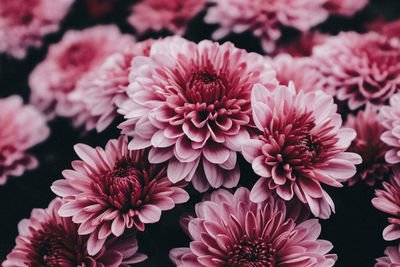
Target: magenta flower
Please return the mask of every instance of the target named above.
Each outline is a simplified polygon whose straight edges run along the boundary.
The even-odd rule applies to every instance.
[[[359,180],[365,181],[368,185],[373,186],[376,180],[382,180],[389,171],[389,166],[385,161],[384,155],[390,148],[380,140],[381,135],[384,130],[377,118],[377,112],[367,103],[365,110],[358,111],[357,116],[350,114],[348,116],[345,126],[353,129],[357,132],[357,137],[352,142],[347,151],[356,153],[362,156],[363,163],[357,166],[357,174],[348,180],[349,185],[353,185]]]
[[[134,41],[132,37],[128,35],[122,35],[116,26],[98,26],[79,31],[75,30],[67,31],[59,43],[50,46],[48,53],[44,61],[42,62],[34,69],[29,78],[29,84],[31,88],[31,102],[51,117],[57,115],[73,117],[85,107],[81,102],[72,101],[70,98],[71,93],[75,91],[77,82],[104,62],[107,57],[114,53],[122,50]],[[78,121],[74,124],[79,124]]]
[[[253,118],[260,133],[257,139],[253,139],[242,145],[243,154],[246,160],[251,163],[255,173],[261,176],[252,189],[250,197],[253,202],[262,202],[267,198],[270,190],[275,190],[278,195],[285,200],[291,200],[295,194],[301,202],[308,204],[315,217],[328,218],[334,208],[333,201],[321,186],[321,182],[330,186],[341,187],[343,182],[354,175],[356,171],[354,164],[361,164],[361,157],[356,153],[345,152],[356,135],[355,131],[349,128],[341,128],[342,122],[340,114],[336,113],[337,106],[333,103],[333,98],[321,91],[314,91],[307,93],[300,91],[297,95],[292,83],[288,87],[282,86],[271,92],[261,85],[254,85],[252,99]]]
[[[376,265],[375,263],[374,267],[393,267],[400,266],[400,246],[390,246],[392,247],[387,247],[385,250],[385,255],[387,256],[381,257],[376,259]]]
[[[205,7],[206,0],[142,0],[132,6],[132,12],[128,19],[128,21],[135,29],[139,35],[141,35],[150,30],[156,31],[160,31],[163,29],[167,29],[173,33],[179,35],[183,35],[190,20],[200,13]]]
[[[75,145],[75,151],[83,161],[75,161],[71,164],[75,170],[66,170],[62,172],[65,179],[55,181],[51,188],[55,193],[63,198],[65,202],[58,212],[61,217],[72,217],[73,222],[79,224],[78,233],[82,235],[90,234],[87,247],[90,255],[98,253],[103,246],[108,236],[121,236],[126,229],[133,228],[143,231],[146,223],[154,223],[159,221],[162,210],[172,209],[176,204],[186,202],[190,196],[181,188],[186,185],[185,181],[173,185],[167,177],[166,165],[151,165],[147,160],[148,152],[143,150],[135,151],[127,151],[128,139],[122,136],[118,140],[114,139],[107,143],[105,150],[99,147],[93,148],[83,144]]]
[[[117,101],[120,113],[125,115],[126,121],[121,124],[122,133],[133,137],[128,149],[139,149],[151,146],[149,161],[153,163],[168,161],[168,177],[174,183],[182,180],[193,181],[193,186],[202,193],[211,186],[215,188],[222,186],[230,188],[238,184],[240,174],[236,159],[236,152],[240,151],[240,144],[250,139],[249,130],[252,125],[250,99],[252,84],[261,83],[270,88],[275,88],[277,84],[274,73],[262,56],[236,48],[230,43],[220,44],[202,40],[198,45],[178,37],[173,37],[154,43],[149,58],[137,57],[133,59],[129,86],[127,90],[128,98]]]
[[[369,0],[329,0],[325,3],[325,7],[329,12],[331,14],[345,16],[350,17],[354,15],[357,12],[361,10],[368,4]]]
[[[381,121],[384,131],[381,136],[381,140],[388,145],[390,149],[385,155],[385,159],[387,163],[392,164],[396,164],[400,163],[400,138],[399,134],[400,126],[399,127],[400,119],[400,105],[399,107],[400,99],[400,93],[397,93],[390,98],[390,106],[381,106],[380,113]]]
[[[65,16],[74,0],[60,0],[56,1],[52,0],[1,0],[0,5],[0,53],[6,53],[16,58],[21,59],[25,57],[29,47],[37,47],[41,46],[43,37],[50,33],[58,31],[60,22]]]
[[[91,266],[114,266],[129,267],[129,264],[140,262],[148,257],[138,252],[138,245],[134,233],[128,233],[118,238],[109,238],[98,253],[90,255],[86,248],[88,244],[88,236],[82,236],[78,235],[77,225],[72,222],[70,218],[62,218],[57,214],[62,204],[61,199],[55,198],[46,209],[33,209],[30,219],[24,219],[19,222],[18,227],[19,235],[16,239],[16,245],[12,251],[7,255],[7,259],[2,263],[2,267],[30,266],[76,266],[80,267]]]
[[[313,51],[313,56],[316,61],[323,76],[322,80],[325,84],[324,87],[328,93],[335,96],[342,101],[346,100],[350,109],[354,110],[359,108],[368,102],[376,106],[384,104],[398,89],[400,85],[400,42],[391,42],[389,38],[373,32],[365,34],[361,34],[354,32],[346,32],[334,37],[328,38],[324,44],[315,47]]]
[[[134,43],[123,51],[114,54],[108,57],[102,65],[88,74],[77,82],[76,90],[70,94],[70,99],[76,102],[81,102],[85,105],[76,116],[76,122],[79,126],[85,122],[86,130],[91,130],[95,128],[100,132],[107,128],[117,115],[117,108],[114,103],[114,99],[120,95],[126,95],[126,87],[129,83],[128,78],[132,59],[136,56],[149,56],[151,46],[155,40],[150,39],[139,43]]]
[[[38,164],[37,160],[31,155],[27,153],[28,149],[45,140],[48,136],[50,131],[46,124],[46,119],[36,108],[31,105],[23,105],[22,97],[15,95],[9,97],[0,99],[0,105],[1,109],[0,116],[0,185],[5,184],[7,180],[8,176],[21,176],[25,170],[30,170],[36,168]]]
[[[196,205],[196,218],[184,218],[187,224],[187,231],[192,240],[189,248],[175,248],[170,253],[170,257],[174,263],[181,267],[192,266],[220,267],[225,266],[237,267],[242,266],[285,266],[289,267],[302,266],[328,267],[333,266],[337,258],[335,254],[327,254],[333,247],[329,241],[317,239],[321,231],[321,227],[317,219],[311,219],[300,222],[296,213],[299,209],[288,210],[283,200],[277,199],[270,195],[262,202],[257,204],[250,201],[248,189],[241,187],[233,195],[224,189],[213,192],[209,201],[204,201]]]
[[[383,232],[383,238],[388,241],[395,240],[400,238],[400,220],[399,216],[400,212],[400,169],[396,166],[393,170],[393,176],[390,177],[389,182],[382,182],[384,190],[375,190],[376,197],[372,199],[372,203],[374,207],[386,213],[389,213],[395,217],[388,217],[389,226],[386,227]]]
[[[208,9],[205,19],[206,22],[212,24],[220,24],[220,28],[211,36],[215,39],[219,39],[224,37],[231,32],[240,33],[247,31],[252,31],[253,35],[260,38],[263,48],[267,52],[272,52],[275,48],[275,42],[281,37],[281,27],[291,27],[303,32],[310,30],[310,28],[326,20],[328,16],[328,12],[324,7],[326,0],[272,0],[268,1],[258,0],[251,1],[233,0],[208,0],[216,5]]]

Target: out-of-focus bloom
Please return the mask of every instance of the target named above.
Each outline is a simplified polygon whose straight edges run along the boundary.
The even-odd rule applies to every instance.
[[[135,29],[139,35],[141,35],[149,30],[160,31],[165,28],[177,35],[182,35],[185,33],[188,22],[201,12],[205,6],[206,0],[142,0],[132,6],[132,12],[128,19],[128,21]]]
[[[373,186],[376,180],[382,180],[389,171],[389,166],[385,161],[384,155],[389,149],[389,147],[379,139],[383,131],[383,128],[378,120],[376,111],[371,105],[367,104],[365,110],[366,111],[360,110],[355,116],[349,113],[345,126],[353,129],[357,132],[357,137],[352,142],[347,151],[356,153],[362,156],[363,162],[357,166],[357,174],[348,181],[349,185],[353,185],[359,180],[364,180],[368,185]]]
[[[390,149],[385,155],[385,160],[390,164],[396,164],[400,163],[400,93],[397,93],[390,98],[390,105],[386,106],[382,106],[380,110],[380,117],[383,128],[384,126],[384,131],[381,136],[381,140],[388,145]]]
[[[103,17],[112,11],[117,1],[118,0],[85,0],[89,13],[93,18],[98,19]]]
[[[7,255],[7,260],[1,265],[4,267],[29,266],[114,266],[129,267],[129,264],[140,262],[147,258],[145,255],[138,253],[138,246],[135,234],[132,232],[118,238],[109,238],[98,253],[91,255],[87,253],[88,236],[82,236],[78,235],[77,225],[72,222],[70,218],[62,218],[57,214],[62,204],[62,200],[56,197],[49,205],[47,209],[33,209],[30,219],[22,219],[18,225],[19,236],[16,239],[16,245],[12,251]]]
[[[375,192],[376,197],[372,199],[372,204],[378,209],[386,213],[389,213],[395,217],[388,217],[389,226],[386,227],[383,232],[383,238],[388,241],[395,240],[400,238],[400,220],[399,216],[400,212],[400,169],[397,167],[393,167],[393,176],[390,177],[389,182],[382,182],[384,190],[377,189]]]
[[[0,115],[0,185],[6,183],[8,176],[21,176],[25,170],[35,169],[38,165],[37,160],[25,151],[43,141],[49,136],[49,129],[46,124],[46,119],[36,108],[30,105],[23,105],[23,99],[19,96],[15,95],[6,98],[0,99],[0,106],[1,110]]]
[[[392,247],[387,247],[385,250],[385,255],[387,256],[381,257],[376,259],[376,264],[373,266],[376,267],[395,267],[400,266],[400,246],[396,247],[397,246],[390,246]]]
[[[85,124],[87,130],[92,130],[94,127],[99,132],[103,131],[113,120],[117,114],[117,108],[114,103],[114,99],[121,94],[126,95],[126,87],[129,83],[128,79],[131,68],[131,61],[136,56],[149,56],[151,46],[155,40],[150,39],[142,42],[132,44],[122,52],[118,52],[108,57],[102,65],[84,77],[77,83],[75,91],[70,94],[70,99],[76,102],[82,102],[85,107],[80,110],[76,117],[75,123],[78,125]]]
[[[275,42],[281,37],[281,30],[282,26],[291,27],[303,32],[310,30],[310,28],[326,20],[328,16],[328,12],[324,7],[326,0],[271,0],[267,1],[261,0],[246,1],[240,0],[208,0],[216,5],[209,9],[205,18],[205,22],[220,24],[220,28],[211,36],[216,39],[223,38],[231,32],[240,33],[250,30],[256,37],[260,37],[263,48],[266,52],[272,52],[275,47]]]
[[[373,32],[365,34],[361,34],[354,32],[346,32],[334,37],[328,38],[324,44],[315,47],[313,51],[313,57],[322,74],[322,79],[325,83],[324,87],[329,94],[334,95],[340,100],[348,100],[348,105],[351,110],[355,110],[368,102],[376,106],[384,104],[398,89],[400,85],[400,42],[393,42],[388,38]]]
[[[117,100],[118,110],[127,120],[120,125],[122,133],[133,137],[128,149],[139,149],[151,146],[149,161],[153,163],[168,161],[168,177],[174,183],[182,180],[191,181],[198,191],[203,192],[211,186],[215,188],[222,186],[230,188],[238,184],[240,174],[236,158],[236,152],[240,151],[240,144],[249,140],[249,129],[252,125],[250,97],[253,84],[260,83],[272,89],[277,86],[276,74],[261,55],[235,48],[232,43],[219,44],[206,40],[197,44],[178,37],[174,37],[153,43],[149,58],[137,57],[133,59],[129,86],[127,90],[129,98]]]
[[[333,254],[327,254],[333,247],[329,241],[317,239],[321,231],[321,227],[317,219],[311,219],[300,222],[297,219],[298,214],[292,213],[288,211],[283,200],[275,199],[271,194],[262,202],[257,204],[250,201],[248,188],[239,188],[234,195],[225,190],[220,190],[213,192],[209,201],[204,201],[196,205],[196,213],[197,217],[184,219],[188,222],[187,229],[188,233],[192,240],[189,248],[175,248],[170,253],[170,257],[174,263],[181,267],[196,266],[218,267],[223,266],[230,266],[234,267],[245,266],[285,266],[289,267],[302,266],[328,267],[334,265],[337,257]]]
[[[308,57],[312,55],[312,50],[314,46],[319,45],[324,43],[326,39],[330,37],[330,35],[325,34],[318,31],[312,31],[301,34],[297,39],[292,40],[289,42],[278,47],[276,54],[285,53],[289,54],[294,57]]]
[[[74,30],[67,31],[59,43],[50,46],[48,53],[44,61],[42,62],[34,69],[29,78],[29,84],[31,88],[31,102],[47,114],[50,118],[57,115],[72,117],[84,107],[81,102],[75,102],[70,100],[70,94],[76,89],[76,85],[79,80],[102,64],[107,57],[116,52],[121,51],[134,41],[132,36],[122,35],[116,26],[97,26],[80,31]]]
[[[71,164],[75,170],[66,170],[62,172],[65,179],[55,181],[51,188],[56,194],[64,198],[65,202],[58,211],[59,215],[63,217],[72,217],[73,222],[79,224],[78,234],[82,235],[90,234],[87,248],[90,255],[98,253],[103,246],[108,236],[121,236],[126,229],[133,228],[143,231],[146,223],[155,223],[160,219],[161,211],[171,209],[178,203],[186,202],[189,198],[188,194],[182,188],[187,184],[184,182],[172,184],[167,177],[166,165],[152,165],[147,162],[147,150],[127,151],[128,139],[122,136],[118,140],[114,139],[107,143],[105,150],[99,147],[93,148],[83,144],[75,145],[75,151],[83,161],[75,161]]]
[[[336,113],[337,108],[332,97],[320,91],[305,93],[301,91],[297,94],[294,87],[292,83],[288,87],[282,86],[271,92],[259,84],[253,87],[252,100],[253,119],[257,127],[261,132],[257,139],[253,139],[242,145],[243,154],[246,160],[251,163],[255,173],[261,176],[252,189],[250,197],[253,202],[263,202],[268,196],[268,190],[274,190],[282,199],[291,200],[295,194],[302,203],[307,203],[314,215],[321,218],[328,218],[334,208],[333,202],[320,183],[338,187],[342,186],[341,182],[345,181],[356,173],[355,164],[361,163],[361,158],[357,153],[345,152],[356,135],[355,131],[349,128],[341,128],[342,122],[340,114]]]
[[[328,0],[325,4],[324,6],[331,14],[345,16],[349,17],[354,15],[357,12],[361,10],[368,4],[369,0]]]
[[[0,0],[0,53],[6,53],[16,58],[21,59],[25,57],[28,47],[37,47],[41,46],[43,37],[49,33],[56,32],[59,28],[60,21],[64,18],[74,0]]]

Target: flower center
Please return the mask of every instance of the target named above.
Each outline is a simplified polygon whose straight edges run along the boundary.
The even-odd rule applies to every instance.
[[[80,67],[84,69],[81,70],[84,71],[89,68],[90,64],[89,64],[95,56],[95,49],[94,49],[90,46],[84,43],[78,43],[71,45],[65,52],[62,56],[61,63],[61,67],[65,70],[72,68]]]
[[[276,261],[275,258],[275,254],[276,250],[271,246],[273,245],[260,238],[254,240],[250,240],[248,236],[244,235],[240,242],[230,247],[230,251],[227,255],[227,266],[238,267],[273,267]]]
[[[185,94],[188,100],[193,103],[197,103],[216,104],[221,101],[223,97],[227,95],[226,89],[227,87],[224,80],[211,69],[207,69],[200,71],[194,71],[191,75],[189,79],[186,87]]]

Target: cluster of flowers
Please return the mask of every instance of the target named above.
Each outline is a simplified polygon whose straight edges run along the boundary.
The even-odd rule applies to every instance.
[[[145,260],[147,256],[138,252],[137,231],[145,231],[145,224],[159,222],[162,212],[189,200],[189,195],[184,188],[190,183],[201,194],[212,188],[196,206],[196,214],[181,217],[181,225],[192,240],[189,247],[172,249],[169,257],[178,266],[333,266],[338,256],[329,253],[333,246],[329,241],[318,239],[321,229],[318,220],[310,218],[310,214],[326,220],[334,209],[334,202],[322,186],[342,187],[345,182],[351,185],[362,179],[371,186],[393,173],[389,182],[383,182],[384,190],[378,190],[372,202],[375,207],[394,216],[382,235],[387,241],[400,238],[400,124],[400,43],[398,22],[384,24],[377,33],[373,25],[366,33],[344,32],[334,36],[308,31],[332,14],[350,16],[365,6],[368,1],[336,0],[239,1],[235,0],[212,1],[205,17],[205,22],[221,24],[213,37],[221,38],[232,32],[239,33],[250,30],[261,39],[265,51],[272,52],[283,27],[293,27],[306,33],[299,45],[280,47],[273,58],[236,48],[231,42],[220,44],[207,40],[195,43],[178,36],[184,33],[188,22],[206,7],[206,1],[144,0],[133,6],[129,21],[140,35],[150,29],[158,31],[165,27],[178,35],[138,42],[130,35],[122,34],[115,25],[67,31],[59,42],[50,46],[46,58],[30,73],[29,84],[31,89],[30,104],[25,106],[17,95],[1,100],[0,129],[0,183],[5,183],[8,176],[18,176],[38,163],[26,150],[45,139],[50,134],[45,122],[57,116],[71,117],[74,126],[101,132],[111,125],[117,115],[122,115],[121,136],[108,142],[105,148],[76,144],[75,150],[80,159],[72,162],[72,170],[62,171],[63,179],[55,181],[51,188],[57,196],[46,209],[33,209],[30,219],[24,219],[18,224],[19,235],[3,266],[125,266]],[[0,0],[0,39],[9,41],[0,45],[0,50],[16,57],[24,57],[28,46],[38,46],[43,35],[55,30],[73,1],[30,0],[30,9],[17,8],[16,1]],[[237,156],[242,155],[259,177],[250,190],[237,185],[241,179],[251,179],[240,172]],[[387,248],[385,257],[377,259],[377,267],[400,265],[400,246]],[[49,3],[56,6],[51,14],[47,13]],[[339,111],[334,99],[341,104]]]

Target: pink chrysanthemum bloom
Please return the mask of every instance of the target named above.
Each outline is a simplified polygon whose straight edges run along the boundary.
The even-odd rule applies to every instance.
[[[308,31],[312,27],[326,20],[328,16],[328,12],[323,6],[327,0],[270,0],[266,1],[262,0],[242,1],[244,0],[208,0],[216,5],[209,8],[205,18],[205,22],[213,24],[220,24],[220,28],[211,36],[215,39],[219,39],[224,37],[231,32],[240,33],[250,30],[255,36],[260,37],[263,48],[266,52],[272,52],[275,47],[275,42],[281,37],[281,30],[282,26],[291,27],[304,32]]]
[[[354,15],[357,12],[363,9],[369,2],[369,0],[329,0],[325,3],[324,7],[328,10],[330,14],[345,16],[350,17]]]
[[[75,125],[85,124],[87,131],[96,128],[99,133],[104,130],[114,119],[117,115],[117,108],[114,103],[115,98],[122,94],[125,95],[126,91],[125,87],[129,84],[128,78],[132,59],[136,56],[149,56],[151,46],[155,40],[151,39],[145,41],[132,44],[122,52],[118,52],[107,58],[101,66],[84,77],[77,83],[75,91],[71,93],[70,99],[77,102],[81,102],[85,105],[76,116]]]
[[[41,46],[43,37],[49,33],[56,32],[59,28],[60,21],[64,18],[74,0],[60,0],[56,1],[52,0],[0,0],[0,53],[6,53],[16,58],[21,59],[25,57],[28,47],[37,47]]]
[[[139,35],[141,35],[150,30],[156,31],[160,31],[163,29],[167,29],[173,33],[178,35],[182,35],[185,33],[188,22],[201,12],[205,6],[206,0],[142,0],[132,6],[132,12],[128,19],[128,21],[135,29]]]
[[[79,224],[78,234],[82,235],[90,234],[88,250],[91,255],[96,253],[102,248],[107,237],[111,235],[121,236],[126,229],[133,228],[143,231],[146,223],[154,223],[160,220],[161,211],[172,209],[176,204],[185,202],[189,199],[189,195],[182,188],[187,184],[184,182],[172,184],[167,177],[166,165],[152,165],[147,160],[147,150],[128,151],[128,141],[126,137],[121,137],[117,140],[113,139],[107,143],[105,150],[99,147],[93,148],[83,144],[75,145],[75,151],[83,161],[75,161],[71,164],[75,170],[66,170],[62,172],[65,179],[55,181],[51,188],[56,194],[62,197],[65,201],[59,211],[59,215],[63,217],[72,217],[73,222]]]
[[[348,100],[348,107],[352,110],[357,109],[368,102],[376,106],[379,106],[385,103],[391,95],[397,91],[400,85],[400,42],[393,42],[388,38],[373,32],[365,34],[361,34],[354,32],[346,32],[334,37],[328,38],[324,44],[314,48],[313,52],[313,56],[316,61],[322,75],[326,90],[329,94],[334,95],[341,101]]]
[[[42,110],[51,117],[58,115],[71,117],[84,108],[81,102],[75,102],[70,99],[70,95],[76,88],[77,82],[104,62],[107,57],[116,52],[121,51],[134,41],[133,37],[126,35],[122,35],[116,26],[108,25],[110,26],[98,26],[78,31],[74,30],[67,31],[59,43],[50,46],[48,53],[44,61],[42,62],[34,69],[29,78],[29,84],[31,88],[31,102]]]
[[[281,53],[285,53],[289,54],[293,57],[310,57],[312,54],[312,50],[314,46],[319,45],[324,43],[326,39],[331,36],[326,34],[318,31],[310,31],[300,35],[299,37],[287,43],[282,45],[277,48],[276,55],[278,55]]]
[[[399,133],[400,127],[400,93],[397,93],[390,98],[390,105],[386,106],[382,106],[380,110],[380,117],[381,121],[384,131],[381,136],[381,140],[388,145],[390,149],[385,155],[385,160],[390,164],[396,164],[400,163],[400,137]]]
[[[301,91],[297,94],[292,83],[288,87],[282,86],[271,92],[259,84],[254,86],[252,96],[252,102],[253,118],[257,127],[261,132],[257,139],[253,139],[242,145],[243,154],[246,160],[251,163],[255,173],[261,176],[252,189],[250,197],[253,202],[263,202],[268,196],[268,190],[274,190],[282,199],[291,200],[295,194],[301,202],[308,204],[315,217],[328,218],[334,208],[333,201],[321,186],[321,183],[341,188],[343,182],[354,175],[356,171],[354,164],[361,164],[361,157],[356,153],[345,152],[356,135],[355,131],[349,128],[341,128],[342,122],[340,114],[336,113],[337,108],[332,97],[320,91],[305,93]]]
[[[153,44],[149,58],[137,57],[132,61],[132,71],[130,75],[130,84],[127,90],[128,98],[117,101],[120,113],[125,115],[126,121],[119,126],[124,134],[134,137],[129,145],[129,149],[139,149],[151,146],[149,161],[153,163],[168,161],[168,177],[174,183],[182,180],[191,181],[198,191],[203,192],[211,186],[215,188],[222,186],[230,188],[238,184],[240,174],[236,158],[241,143],[249,140],[249,129],[252,125],[250,97],[253,84],[261,83],[271,89],[277,86],[275,74],[262,56],[235,48],[232,43],[219,44],[206,40],[196,44],[174,36]]]
[[[88,254],[87,248],[89,241],[87,236],[82,236],[78,235],[78,226],[72,222],[70,218],[63,218],[58,215],[58,211],[62,204],[62,200],[56,197],[49,205],[47,209],[33,209],[30,219],[22,219],[18,225],[19,236],[16,239],[16,245],[12,251],[7,255],[7,259],[2,263],[2,267],[30,266],[76,266],[80,267],[91,266],[114,266],[129,267],[129,264],[140,262],[147,258],[145,255],[138,253],[138,246],[135,233],[128,233],[118,238],[111,238],[103,245],[98,253],[92,255]]]
[[[384,190],[375,190],[376,197],[372,199],[372,204],[378,209],[386,213],[389,213],[395,217],[388,217],[389,226],[386,227],[383,232],[383,238],[388,241],[395,240],[400,238],[400,181],[400,169],[397,167],[393,167],[393,176],[390,177],[389,182],[382,182]]]
[[[385,153],[390,149],[385,143],[380,140],[381,135],[383,131],[383,128],[378,120],[376,111],[371,105],[367,104],[365,110],[366,111],[360,110],[355,116],[349,113],[345,126],[353,129],[357,132],[357,137],[352,142],[347,151],[356,153],[362,156],[363,162],[357,166],[357,173],[355,176],[348,180],[350,186],[363,179],[368,185],[373,186],[376,180],[382,180],[389,171],[389,166],[385,161]]]
[[[373,266],[376,267],[396,267],[400,266],[400,246],[392,246],[386,248],[384,254],[387,256],[381,257],[376,259],[376,264]]]
[[[193,267],[197,266],[216,267],[228,266],[232,267],[253,266],[283,266],[290,267],[305,266],[326,267],[333,266],[337,258],[335,254],[327,254],[333,247],[329,241],[317,239],[321,231],[321,227],[317,219],[311,219],[299,222],[297,218],[298,214],[289,212],[283,200],[275,199],[271,194],[262,202],[257,204],[250,201],[248,189],[241,187],[233,195],[227,191],[221,189],[212,193],[211,200],[202,202],[196,205],[196,218],[190,218],[186,220],[188,224],[187,229],[189,235],[193,241],[190,244],[190,248],[175,248],[170,253],[170,257],[175,264],[180,267]]]
[[[46,119],[36,108],[30,105],[24,105],[21,97],[16,95],[0,99],[0,105],[1,109],[0,116],[0,185],[6,183],[8,176],[21,176],[25,170],[35,169],[38,165],[37,160],[31,155],[25,152],[30,148],[43,141],[49,136],[49,129],[46,124]]]

